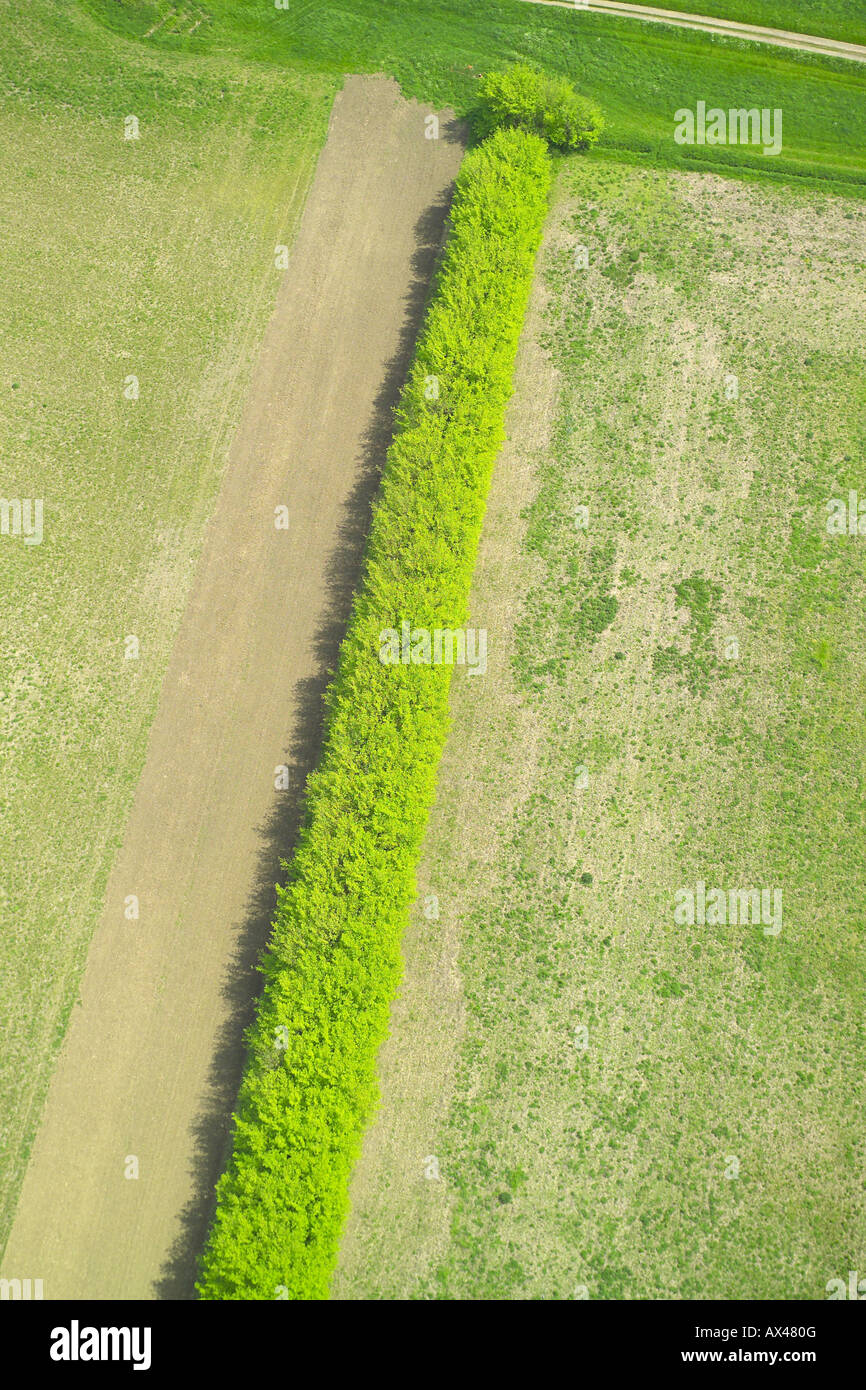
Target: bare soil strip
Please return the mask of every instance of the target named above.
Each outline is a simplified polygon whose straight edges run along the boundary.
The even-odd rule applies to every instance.
[[[461,133],[450,113],[442,113],[439,139],[426,138],[427,107],[405,102],[389,78],[349,78],[335,102],[331,125],[258,364],[161,696],[144,769],[30,1162],[4,1262],[5,1276],[43,1278],[47,1299],[189,1298],[216,1177],[222,1165],[242,1059],[241,1036],[258,988],[254,965],[266,935],[281,855],[288,853],[297,823],[299,794],[319,744],[321,695],[344,628],[394,401],[416,333],[462,152]],[[132,894],[140,900],[139,920],[126,920],[124,905]],[[275,791],[275,770],[289,767],[289,789]],[[275,507],[288,507],[289,530],[276,529]]]
[[[839,57],[866,63],[866,46],[827,38],[681,12],[619,2],[619,0],[591,0],[588,4],[576,0],[526,0],[527,3],[544,4],[586,12],[605,12],[624,17],[694,29],[713,34],[817,53],[824,56]]]

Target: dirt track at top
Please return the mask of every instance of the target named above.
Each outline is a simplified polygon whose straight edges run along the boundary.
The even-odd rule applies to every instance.
[[[189,1298],[216,1177],[222,1166],[242,1057],[241,1038],[258,987],[254,963],[266,937],[281,855],[288,854],[298,819],[298,795],[320,740],[320,698],[344,628],[393,404],[409,358],[463,149],[452,114],[442,113],[440,139],[425,139],[427,107],[405,102],[388,78],[349,78],[336,100],[329,133],[261,353],[155,717],[147,758],[29,1164],[4,1262],[5,1277],[42,1278],[47,1299]],[[290,790],[275,791],[275,769],[290,767]],[[288,506],[289,531],[275,529],[274,508]],[[126,921],[123,902],[135,893],[141,917]]]
[[[829,57],[839,57],[866,63],[866,46],[819,36],[815,36],[689,13],[627,3],[616,0],[589,0],[588,4],[579,0],[525,0],[526,3],[543,4],[585,12],[606,13],[616,16],[660,23],[697,30],[710,34],[806,51]]]

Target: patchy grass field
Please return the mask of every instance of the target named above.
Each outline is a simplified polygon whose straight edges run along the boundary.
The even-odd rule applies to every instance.
[[[75,8],[36,0],[25,9],[3,5],[3,54],[0,72],[0,197],[4,229],[4,282],[10,292],[0,331],[0,495],[44,501],[44,540],[31,546],[11,535],[0,536],[0,588],[7,597],[0,637],[0,705],[4,889],[0,905],[0,1011],[5,1023],[0,1072],[0,1249],[3,1243],[48,1080],[70,1010],[144,756],[147,734],[253,360],[278,288],[274,244],[291,240],[326,126],[335,80],[152,52],[108,34]],[[139,121],[139,139],[124,139],[125,117]],[[138,660],[124,657],[130,634],[141,643]]]
[[[827,500],[863,491],[866,432],[866,227],[861,206],[687,174],[565,163],[524,346],[507,447],[496,475],[470,622],[489,627],[489,675],[454,683],[454,722],[420,879],[421,897],[407,945],[407,980],[382,1061],[385,1103],[353,1180],[354,1208],[334,1289],[339,1297],[817,1299],[862,1256],[864,1005],[866,539],[827,533]],[[708,888],[782,890],[782,927],[677,924],[677,892]]]

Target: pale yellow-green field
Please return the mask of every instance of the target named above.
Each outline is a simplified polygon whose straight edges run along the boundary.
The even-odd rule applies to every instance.
[[[334,80],[157,53],[109,35],[76,9],[37,1],[3,11],[0,181],[6,294],[0,337],[0,496],[43,502],[43,539],[36,545],[10,534],[0,536],[0,694],[3,894],[0,900],[0,1012],[5,1022],[0,1074],[0,1249],[5,1238],[27,1155],[143,759],[148,729],[250,372],[278,288],[274,246],[291,242],[327,123]],[[139,639],[139,659],[126,659],[126,637]],[[137,118],[139,139],[125,139],[128,116]]]

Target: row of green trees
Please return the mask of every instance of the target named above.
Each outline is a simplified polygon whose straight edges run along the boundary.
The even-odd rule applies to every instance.
[[[548,201],[551,162],[543,139],[519,129],[499,129],[466,156],[458,179],[450,234],[425,326],[403,394],[368,543],[364,577],[327,701],[325,742],[320,766],[309,781],[305,824],[280,899],[263,968],[266,977],[235,1117],[233,1154],[217,1189],[217,1206],[200,1273],[199,1294],[216,1299],[324,1298],[327,1293],[347,1209],[349,1173],[378,1100],[375,1065],[401,972],[400,941],[415,891],[415,869],[447,729],[450,666],[381,664],[380,634],[407,621],[417,628],[457,628],[466,623],[470,585],[492,468],[503,437],[505,408]]]

